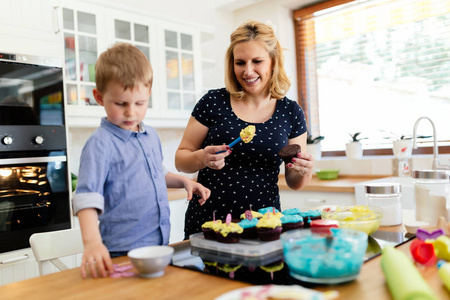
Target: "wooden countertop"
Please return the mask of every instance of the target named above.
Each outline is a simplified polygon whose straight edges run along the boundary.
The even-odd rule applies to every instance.
[[[352,193],[356,192],[354,188],[355,184],[376,179],[388,177],[391,175],[339,175],[338,179],[332,180],[320,180],[314,175],[309,185],[299,191],[331,192]],[[185,189],[168,189],[168,197],[169,201],[174,200],[186,198],[187,195]],[[287,185],[284,175],[280,175],[278,183],[280,190],[287,190],[292,191]]]
[[[352,193],[356,192],[354,188],[355,184],[376,179],[388,177],[391,175],[383,175],[385,176],[377,175],[339,175],[337,179],[331,180],[321,180],[314,174],[309,185],[299,191],[333,192]],[[280,190],[291,190],[287,185],[284,175],[280,175],[278,183]]]
[[[181,199],[186,199],[187,197],[187,193],[185,189],[168,188],[167,190],[168,192],[168,199],[169,201]]]
[[[79,268],[13,283],[0,287],[0,294],[2,299],[144,299],[180,299],[211,300],[229,291],[252,285],[243,282],[235,281],[173,266],[167,266],[164,276],[152,279],[144,279],[137,276],[129,278],[94,278],[81,279]],[[364,264],[358,277],[353,281],[342,284],[317,287],[317,291],[336,290],[340,293],[339,299],[391,299],[380,264],[381,257],[379,256]],[[439,299],[448,299],[450,294],[445,288],[437,273],[437,267],[418,267],[419,271],[428,283]],[[379,229],[397,232],[405,232],[403,225],[392,227],[385,227]],[[398,248],[410,257],[409,250],[410,241],[398,247]],[[114,258],[114,263],[129,263],[127,257]]]

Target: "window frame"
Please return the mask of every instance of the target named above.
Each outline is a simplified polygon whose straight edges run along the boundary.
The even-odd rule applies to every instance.
[[[307,121],[309,134],[316,136],[320,136],[319,125],[318,98],[312,99],[308,99],[308,94],[317,93],[317,80],[311,83],[311,78],[317,78],[316,69],[310,70],[308,75],[305,63],[306,57],[305,52],[311,49],[315,44],[315,40],[305,38],[305,32],[314,32],[314,28],[311,25],[312,21],[307,21],[313,16],[315,12],[341,5],[357,1],[358,0],[330,0],[298,9],[293,11],[293,17],[295,37],[297,73],[298,101],[305,113]],[[364,149],[363,156],[393,156],[393,148],[385,148],[383,149]],[[420,147],[413,149],[413,154],[433,154],[433,145]],[[334,157],[345,156],[345,151],[322,151],[322,157]],[[438,146],[438,152],[441,154],[450,154],[450,146]]]

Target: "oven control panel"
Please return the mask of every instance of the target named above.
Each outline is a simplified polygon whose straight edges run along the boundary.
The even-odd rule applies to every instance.
[[[66,149],[66,135],[64,126],[0,126],[0,152],[21,151],[52,150],[62,150]]]

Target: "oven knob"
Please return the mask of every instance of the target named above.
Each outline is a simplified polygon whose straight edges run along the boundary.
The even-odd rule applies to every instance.
[[[5,145],[11,145],[13,142],[13,138],[9,136],[6,136],[2,138],[2,143]]]
[[[44,141],[44,138],[41,136],[36,136],[34,140],[35,143],[39,145],[42,145]]]

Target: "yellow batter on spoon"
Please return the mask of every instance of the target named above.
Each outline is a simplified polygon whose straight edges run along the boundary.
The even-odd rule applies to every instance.
[[[255,126],[254,125],[250,125],[240,131],[240,136],[227,146],[231,148],[232,147],[237,143],[242,140],[246,143],[249,143],[253,138],[255,134],[256,130]],[[217,152],[217,153],[221,153],[225,151],[219,151],[221,152]]]
[[[241,139],[246,143],[249,143],[253,138],[255,134],[256,130],[256,129],[254,125],[250,125],[245,128],[241,130],[240,135]]]

